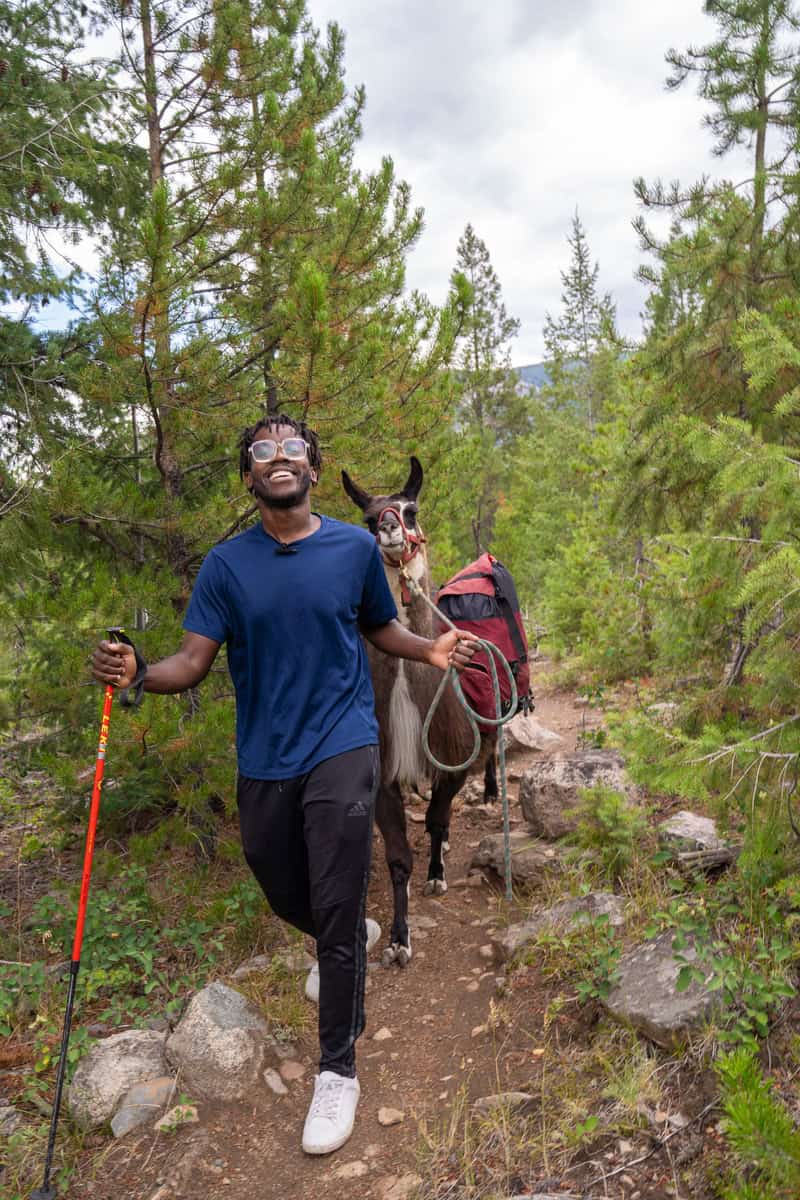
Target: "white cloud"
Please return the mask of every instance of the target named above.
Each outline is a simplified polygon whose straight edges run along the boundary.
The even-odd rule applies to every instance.
[[[440,301],[444,297],[460,234],[469,221],[487,244],[502,284],[507,308],[523,322],[513,350],[514,362],[529,362],[541,357],[543,316],[559,309],[560,272],[568,263],[567,237],[573,212],[578,207],[600,270],[601,285],[616,297],[623,333],[636,337],[646,292],[632,277],[641,257],[630,222],[638,212],[631,185],[636,176],[691,182],[705,172],[736,178],[746,173],[741,162],[712,160],[710,136],[701,128],[702,104],[689,88],[668,95],[664,86],[666,49],[707,41],[714,29],[697,0],[672,0],[671,4],[643,4],[638,0],[559,0],[498,0],[490,5],[472,0],[309,0],[310,16],[318,26],[335,19],[348,33],[345,59],[348,82],[367,86],[365,134],[357,159],[363,168],[374,166],[388,153],[426,214],[426,230],[409,263],[409,283]]]

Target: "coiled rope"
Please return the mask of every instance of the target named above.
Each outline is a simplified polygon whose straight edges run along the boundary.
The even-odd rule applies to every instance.
[[[472,708],[465,696],[460,681],[459,672],[451,666],[442,677],[422,727],[422,742],[425,755],[435,768],[442,771],[454,773],[466,770],[479,756],[481,745],[481,736],[478,723],[500,728],[511,720],[517,709],[518,693],[512,670],[501,650],[492,642],[479,638],[478,642],[487,655],[494,694],[496,718],[487,718]],[[448,683],[452,684],[457,697],[466,714],[474,739],[472,752],[461,764],[444,764],[437,759],[430,748],[429,733],[432,721]],[[501,732],[498,738],[498,756],[503,817],[505,890],[506,900],[511,902],[513,898],[511,867],[510,832],[504,738]],[[412,594],[421,597],[444,625],[457,632],[458,628],[435,604],[402,565],[398,571]],[[509,711],[502,716],[502,702],[497,666],[499,662],[508,677],[511,693]]]

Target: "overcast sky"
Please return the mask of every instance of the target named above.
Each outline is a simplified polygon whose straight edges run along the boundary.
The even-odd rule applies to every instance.
[[[542,359],[544,313],[558,313],[561,288],[559,272],[568,265],[567,235],[577,206],[600,270],[600,285],[615,297],[622,333],[638,337],[645,290],[632,276],[642,257],[630,222],[638,212],[631,184],[636,176],[691,182],[705,172],[738,180],[746,174],[742,161],[712,159],[710,135],[701,125],[704,106],[689,83],[676,93],[666,93],[665,50],[709,41],[716,27],[703,14],[701,0],[470,0],[307,0],[316,26],[335,19],[346,32],[346,72],[349,85],[365,84],[368,103],[358,165],[373,168],[384,154],[393,157],[399,177],[410,182],[414,202],[425,209],[425,232],[409,263],[408,282],[441,303],[455,259],[457,242],[468,221],[487,245],[510,313],[521,320],[521,329],[511,351],[517,366]]]
[[[577,207],[600,271],[600,286],[615,298],[621,332],[632,340],[640,335],[645,289],[633,277],[643,257],[630,223],[639,211],[631,188],[634,177],[691,183],[705,173],[737,180],[748,176],[745,151],[721,161],[713,158],[711,134],[701,126],[705,108],[690,83],[672,94],[665,91],[666,49],[709,42],[716,27],[703,13],[700,0],[414,0],[307,0],[311,20],[320,28],[335,19],[346,32],[345,68],[348,86],[366,85],[367,105],[357,163],[363,170],[375,169],[386,154],[394,160],[398,177],[410,182],[414,204],[425,210],[425,230],[409,261],[408,282],[441,304],[445,297],[459,239],[468,221],[487,245],[502,287],[507,310],[522,323],[512,347],[512,362],[521,365],[542,360],[544,315],[560,311],[561,271],[568,267],[570,222]],[[40,325],[61,328],[70,315],[64,305],[54,304],[37,316]],[[96,254],[88,237],[68,253],[91,272]]]

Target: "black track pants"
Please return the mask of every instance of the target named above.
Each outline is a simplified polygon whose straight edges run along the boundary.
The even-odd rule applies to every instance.
[[[262,781],[239,776],[237,794],[244,855],[276,915],[316,939],[320,974],[319,1034],[321,1052],[320,1069],[355,1076],[355,1043],[364,1028],[364,989],[366,970],[366,930],[364,918],[371,853],[374,806],[379,776],[377,746],[367,746],[328,759],[303,776],[283,781]]]

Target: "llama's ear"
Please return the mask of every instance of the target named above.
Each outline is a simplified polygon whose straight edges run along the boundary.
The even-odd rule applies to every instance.
[[[342,470],[341,474],[343,487],[349,497],[362,511],[366,511],[372,501],[372,497],[352,481],[346,470]]]
[[[411,456],[410,461],[411,467],[409,476],[402,493],[408,500],[415,501],[417,498],[423,482],[423,469],[419,461],[415,456]]]

